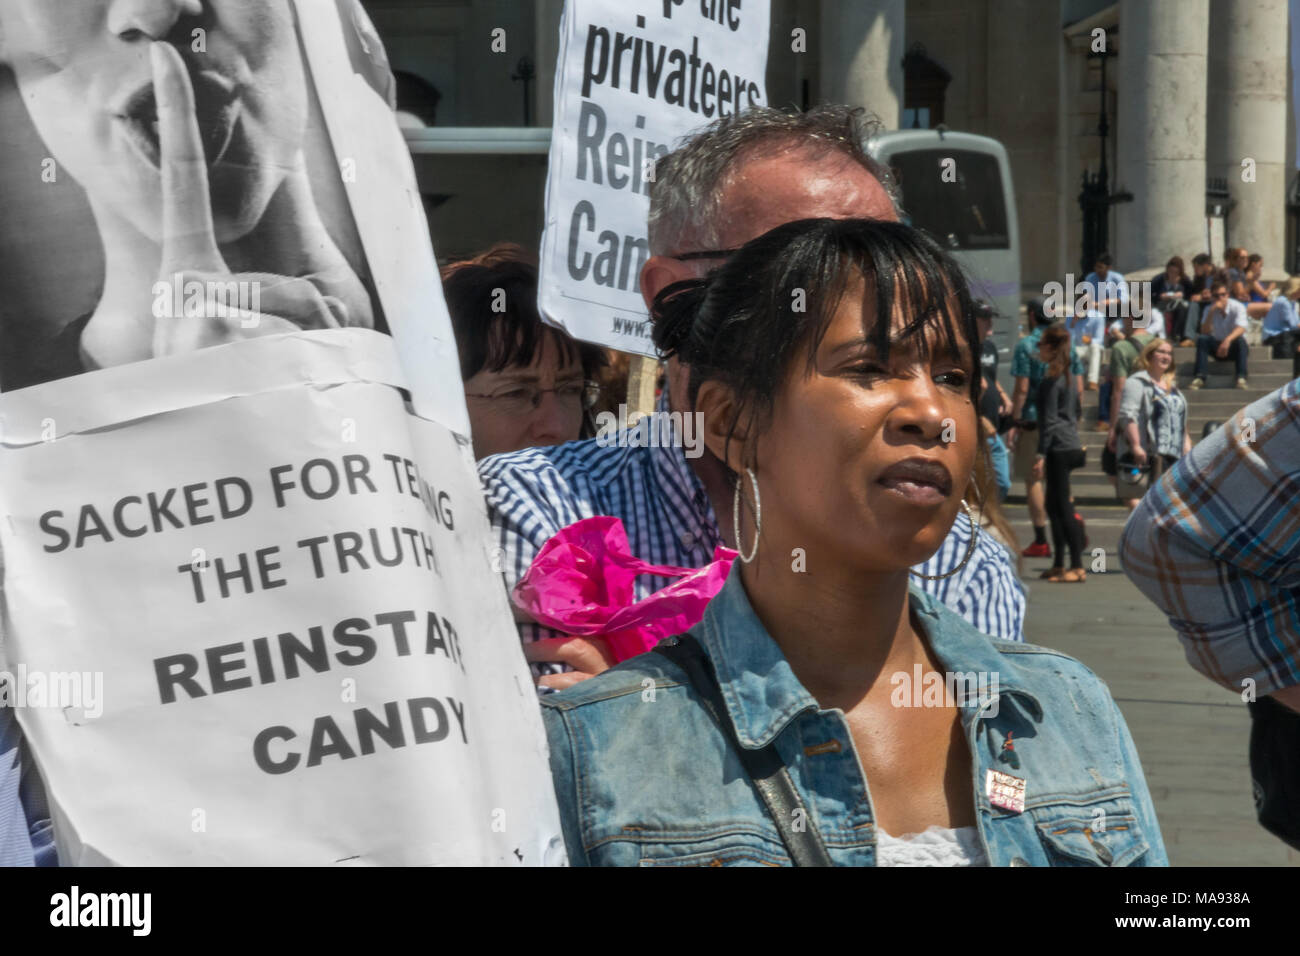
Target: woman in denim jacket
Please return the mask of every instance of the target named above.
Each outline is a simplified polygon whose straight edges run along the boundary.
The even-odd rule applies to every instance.
[[[971,303],[960,268],[923,234],[899,224],[864,220],[807,220],[784,225],[750,242],[708,278],[670,286],[655,304],[655,344],[689,365],[691,402],[703,418],[706,446],[737,476],[734,514],[720,517],[742,555],[692,634],[542,700],[566,845],[574,865],[881,865],[916,863],[971,865],[1166,865],[1167,858],[1142,770],[1126,725],[1103,683],[1078,661],[1048,649],[989,638],[909,584],[909,569],[936,551],[955,520],[976,520],[961,498],[975,464],[979,386]]]

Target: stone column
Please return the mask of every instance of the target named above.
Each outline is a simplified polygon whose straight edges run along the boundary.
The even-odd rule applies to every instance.
[[[820,0],[820,93],[823,101],[864,107],[879,117],[887,129],[899,129],[903,100],[903,59],[906,0]]]
[[[1210,0],[1209,100],[1207,116],[1207,175],[1226,178],[1231,198],[1237,201],[1227,223],[1229,244],[1263,254],[1266,273],[1276,276],[1282,272],[1285,217],[1287,106],[1288,9],[1286,0]]]
[[[1126,189],[1134,195],[1133,202],[1117,205],[1112,246],[1118,268],[1125,272],[1162,267],[1170,256],[1180,255],[1187,261],[1205,247],[1204,199],[1206,168],[1206,113],[1209,0],[1120,0],[1117,165],[1111,189]]]
[[[1022,283],[1040,289],[1043,283],[1060,277],[1058,242],[1064,231],[1058,199],[1070,184],[1062,180],[1063,165],[1058,161],[1058,128],[1063,60],[1059,6],[1039,0],[998,0],[994,22],[990,22],[986,33],[987,119],[983,132],[1004,144],[1010,161],[1018,215]]]
[[[534,12],[535,18],[536,76],[534,88],[534,124],[540,126],[551,126],[553,122],[554,87],[559,45],[559,30],[564,0],[535,0]]]

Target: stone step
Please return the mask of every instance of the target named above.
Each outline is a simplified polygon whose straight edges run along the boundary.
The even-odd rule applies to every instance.
[[[1249,391],[1233,392],[1236,398],[1226,401],[1209,401],[1202,403],[1188,403],[1189,421],[1204,420],[1224,421],[1242,409],[1267,393],[1262,393],[1252,396]],[[1098,419],[1098,407],[1094,405],[1090,408],[1085,405],[1080,421],[1080,431],[1090,430]]]
[[[1198,409],[1215,410],[1226,408],[1236,409],[1274,392],[1284,384],[1270,385],[1266,383],[1258,383],[1257,377],[1250,377],[1250,387],[1243,389],[1235,389],[1235,380],[1225,379],[1223,384],[1215,385],[1213,378],[1209,379],[1206,387],[1196,390],[1184,388],[1182,392],[1194,415]],[[1093,419],[1099,404],[1098,393],[1085,391],[1081,404],[1086,416],[1091,411]]]
[[[1248,358],[1248,367],[1250,374],[1286,374],[1289,378],[1292,368],[1292,362],[1287,359],[1275,359],[1259,356],[1253,351]],[[1211,357],[1207,364],[1208,371],[1226,374],[1235,370],[1235,362],[1231,360],[1221,360]],[[1190,376],[1194,370],[1195,365],[1194,356],[1189,356],[1184,360],[1176,361],[1175,368],[1180,377],[1185,375]]]
[[[1258,389],[1266,393],[1281,387],[1291,381],[1293,377],[1289,370],[1281,371],[1260,370],[1252,363],[1248,369],[1247,376],[1250,388]],[[1220,367],[1211,366],[1207,369],[1205,390],[1230,389],[1235,387],[1236,378],[1235,367],[1225,365]],[[1191,391],[1190,384],[1194,377],[1193,371],[1190,367],[1184,372],[1180,372],[1177,378],[1178,387],[1185,392]],[[1099,395],[1099,391],[1084,388],[1083,394],[1085,402],[1092,395],[1094,402]]]
[[[1089,451],[1090,463],[1096,470],[1091,467],[1075,471],[1071,475],[1071,488],[1076,504],[1083,505],[1117,505],[1118,499],[1108,477],[1101,473],[1099,464],[1095,464],[1097,456],[1091,447]],[[1004,505],[1024,504],[1023,482],[1013,482],[1012,492]]]

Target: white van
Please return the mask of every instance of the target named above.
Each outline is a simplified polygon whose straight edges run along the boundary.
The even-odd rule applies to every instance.
[[[900,196],[900,211],[904,221],[927,232],[960,262],[970,276],[972,294],[993,304],[998,311],[993,336],[999,351],[999,377],[1009,383],[1011,353],[1019,337],[1018,319],[1021,297],[1019,240],[1014,192],[1006,150],[997,140],[982,136],[939,129],[890,131],[872,138],[866,145],[870,154],[893,170]]]

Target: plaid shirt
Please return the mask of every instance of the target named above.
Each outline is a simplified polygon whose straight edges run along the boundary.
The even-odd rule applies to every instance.
[[[1257,695],[1300,684],[1300,507],[1300,379],[1245,407],[1174,465],[1147,494],[1127,523],[1119,549],[1129,578],[1168,615],[1193,668],[1229,690],[1242,691],[1246,678],[1254,681]]]
[[[546,541],[566,525],[596,515],[612,515],[623,520],[632,554],[652,564],[700,568],[711,560],[716,546],[723,543],[708,496],[679,443],[669,447],[618,446],[616,442],[593,439],[487,457],[478,464],[501,569],[508,588],[514,588]],[[961,572],[941,581],[916,580],[917,585],[968,620],[978,631],[1022,642],[1025,595],[1009,551],[986,533],[979,535],[974,554]],[[970,523],[962,513],[938,552],[914,571],[935,575],[958,566],[969,544]],[[671,583],[670,579],[643,574],[635,580],[635,595],[638,600]],[[521,638],[527,642],[556,634],[535,624],[520,624]],[[534,673],[557,673],[567,668],[536,664]],[[656,410],[667,411],[666,398],[661,398]]]

